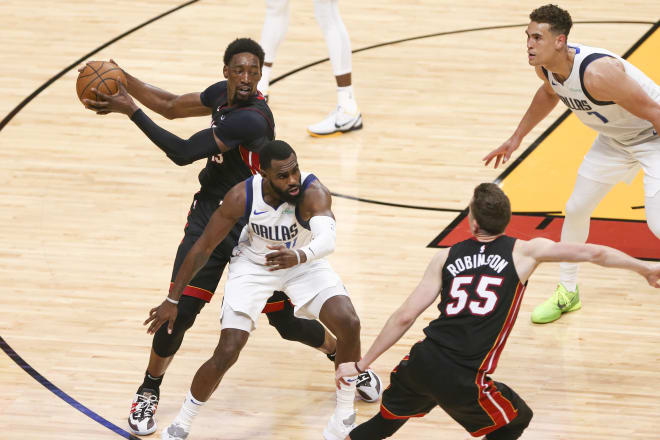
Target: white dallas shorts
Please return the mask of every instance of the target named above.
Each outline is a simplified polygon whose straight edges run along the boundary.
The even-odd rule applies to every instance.
[[[660,137],[655,137],[648,141],[632,146],[626,146],[606,136],[599,134],[584,159],[579,169],[578,174],[589,179],[606,184],[615,184],[622,181],[630,184],[641,167],[644,172],[644,181],[645,195],[652,198],[660,189]]]
[[[238,255],[230,260],[222,307],[221,322],[222,328],[234,328],[250,332],[256,328],[256,322],[268,299],[276,290],[285,292],[294,306],[294,316],[309,319],[317,319],[324,303],[333,296],[348,294],[340,278],[325,259],[320,259],[281,270],[269,271],[267,266],[256,264],[244,256]]]

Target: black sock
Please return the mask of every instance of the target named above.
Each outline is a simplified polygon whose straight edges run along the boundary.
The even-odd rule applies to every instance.
[[[151,376],[148,372],[145,372],[144,380],[142,384],[138,390],[138,394],[141,394],[143,389],[150,389],[154,391],[156,395],[159,395],[159,389],[162,382],[164,376],[156,377]]]

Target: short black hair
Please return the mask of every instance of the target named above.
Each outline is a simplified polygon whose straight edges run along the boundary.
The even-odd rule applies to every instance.
[[[283,160],[289,158],[292,154],[296,155],[293,149],[287,142],[280,140],[273,140],[266,144],[259,153],[259,159],[261,170],[270,169],[272,160]]]
[[[255,41],[249,38],[238,38],[227,46],[223,59],[225,65],[229,65],[231,60],[234,55],[245,52],[253,54],[258,57],[260,70],[263,66],[265,54],[261,46]]]
[[[570,14],[565,10],[558,7],[557,5],[547,4],[532,11],[529,17],[533,22],[540,23],[546,23],[550,25],[550,29],[553,33],[568,36],[572,26],[572,20]]]
[[[470,206],[472,214],[481,229],[491,234],[496,235],[502,233],[505,229],[509,222],[511,217],[511,208],[509,199],[506,195],[496,184],[490,183],[482,183],[475,188],[472,201]]]

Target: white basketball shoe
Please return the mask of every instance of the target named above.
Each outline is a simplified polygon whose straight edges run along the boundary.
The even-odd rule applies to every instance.
[[[348,113],[343,107],[339,106],[324,119],[316,124],[308,126],[307,130],[310,135],[314,137],[318,137],[335,136],[347,132],[360,129],[363,127],[361,114],[357,110],[353,113]]]
[[[147,435],[153,433],[157,428],[155,420],[155,414],[158,406],[159,398],[155,391],[148,389],[143,389],[141,393],[135,395],[130,411],[128,419],[128,424],[131,431],[137,435]]]
[[[356,417],[356,413],[354,412],[342,420],[334,412],[332,416],[323,432],[323,436],[325,440],[344,440],[348,435],[356,426],[355,421]]]

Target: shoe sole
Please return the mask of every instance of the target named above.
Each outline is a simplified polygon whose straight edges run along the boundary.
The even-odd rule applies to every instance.
[[[307,129],[308,134],[313,137],[320,138],[326,138],[339,136],[345,133],[347,133],[351,131],[359,130],[363,128],[363,125],[360,121],[360,124],[343,131],[340,130],[326,134],[323,134],[315,133]]]
[[[138,431],[134,429],[133,428],[129,422],[128,427],[130,432],[131,431],[133,434],[141,436],[149,435],[153,433],[157,430],[157,425],[155,424],[153,428],[153,429],[146,431]]]
[[[533,323],[538,324],[545,324],[553,322],[559,319],[563,314],[579,310],[581,309],[581,301],[578,301],[575,305],[568,309],[561,311],[561,313],[556,317],[552,319],[544,320],[537,320],[531,319]]]

